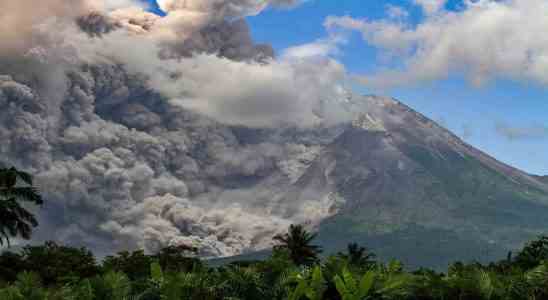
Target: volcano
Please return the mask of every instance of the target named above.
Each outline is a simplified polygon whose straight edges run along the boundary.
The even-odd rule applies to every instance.
[[[397,258],[412,266],[445,267],[450,261],[484,261],[503,258],[510,251],[520,248],[524,242],[541,234],[548,228],[548,184],[545,178],[533,176],[500,162],[466,143],[446,129],[400,102],[389,98],[370,96],[352,99],[353,109],[363,111],[348,128],[325,147],[304,173],[287,191],[283,200],[287,205],[315,197],[331,199],[333,215],[319,225],[319,243],[329,252],[342,250],[348,242],[357,242],[366,246],[385,259]]]
[[[89,247],[94,252],[107,254],[140,248],[152,253],[168,245],[193,244],[204,258],[234,256],[269,249],[274,235],[284,232],[290,224],[306,224],[319,233],[319,241],[328,253],[343,250],[349,242],[357,242],[370,248],[384,259],[397,258],[412,266],[444,267],[448,262],[458,260],[491,260],[504,257],[548,229],[548,180],[544,177],[530,175],[498,161],[469,145],[447,130],[398,101],[387,97],[357,96],[349,92],[322,100],[314,110],[314,125],[301,127],[290,125],[261,128],[225,124],[180,107],[148,88],[143,80],[126,72],[122,67],[98,65],[75,71],[70,76],[71,87],[65,94],[51,98],[30,81],[0,75],[0,136],[6,142],[0,149],[1,161],[32,173],[46,202],[39,215],[40,223],[32,242],[54,240],[70,245]],[[344,112],[345,119],[329,123],[329,109]]]

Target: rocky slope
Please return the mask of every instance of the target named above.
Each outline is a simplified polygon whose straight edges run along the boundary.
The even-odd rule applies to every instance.
[[[465,143],[456,136],[410,108],[392,99],[373,97],[360,97],[352,100],[354,104],[362,107],[363,114],[347,129],[325,148],[307,170],[287,192],[284,199],[288,203],[299,203],[305,199],[329,197],[337,214],[323,222],[319,229],[321,244],[329,251],[340,249],[350,241],[360,242],[370,247],[383,258],[399,257],[410,264],[439,267],[454,260],[484,260],[504,257],[507,252],[520,247],[522,243],[544,232],[548,226],[548,185],[545,181],[504,164]],[[291,210],[284,212],[291,216]]]

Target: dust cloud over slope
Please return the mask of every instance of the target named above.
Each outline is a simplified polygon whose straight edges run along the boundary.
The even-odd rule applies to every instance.
[[[171,244],[194,244],[203,256],[225,256],[268,247],[274,234],[285,230],[290,223],[306,222],[312,225],[331,213],[330,203],[316,199],[301,201],[292,212],[277,215],[277,199],[283,188],[295,180],[323,145],[339,132],[338,125],[350,116],[337,102],[347,94],[341,85],[345,72],[341,65],[327,57],[275,59],[270,46],[253,44],[245,19],[231,19],[257,13],[269,5],[294,5],[292,1],[215,1],[190,19],[188,8],[175,5],[165,18],[152,15],[130,1],[82,0],[67,8],[65,1],[48,0],[41,3],[40,8],[30,13],[27,0],[1,10],[0,21],[7,42],[0,46],[0,88],[0,155],[3,161],[34,173],[48,203],[40,212],[41,226],[34,240],[53,239],[76,245],[85,245],[100,253],[139,247],[151,252]],[[256,131],[268,132],[268,140],[248,142],[248,135]],[[225,3],[232,9],[240,3],[242,9],[218,13]],[[324,127],[321,134],[308,128]],[[300,131],[301,140],[292,136]]]

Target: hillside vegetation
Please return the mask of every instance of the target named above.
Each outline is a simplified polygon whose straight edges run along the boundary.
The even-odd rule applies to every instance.
[[[465,264],[455,261],[443,274],[427,269],[408,270],[399,262],[395,260],[385,264],[375,260],[375,256],[356,244],[349,245],[347,251],[318,260],[320,250],[312,244],[314,236],[304,231],[295,233],[295,228],[302,230],[301,226],[293,226],[270,257],[262,261],[236,262],[218,267],[210,267],[206,262],[189,256],[194,249],[183,247],[171,247],[164,249],[156,255],[145,255],[143,251],[123,252],[105,258],[100,264],[87,249],[66,247],[50,242],[40,246],[26,246],[19,252],[4,252],[0,257],[0,300],[42,300],[61,299],[96,300],[149,299],[282,299],[301,300],[340,299],[344,300],[373,299],[436,299],[519,300],[548,299],[548,237],[543,237],[530,243],[514,257],[510,254],[506,260],[484,265],[477,263]]]

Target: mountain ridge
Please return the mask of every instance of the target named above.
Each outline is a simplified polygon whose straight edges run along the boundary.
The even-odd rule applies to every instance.
[[[394,99],[377,97],[360,97],[365,103],[367,114],[336,138],[332,143],[325,147],[303,175],[285,194],[285,203],[298,203],[312,197],[333,197],[333,212],[329,218],[321,223],[318,230],[321,244],[330,251],[335,251],[348,242],[359,241],[379,251],[381,256],[403,257],[410,265],[440,267],[456,258],[467,260],[487,260],[504,256],[507,252],[519,248],[523,242],[542,233],[548,222],[543,220],[543,216],[548,215],[548,188],[546,184],[533,176],[501,162],[467,144],[454,134],[409,107]],[[441,236],[451,236],[448,242],[436,252],[437,259],[406,255],[409,250],[432,253],[428,247],[433,245],[432,241],[442,241]],[[466,253],[486,253],[481,257],[467,256]]]

